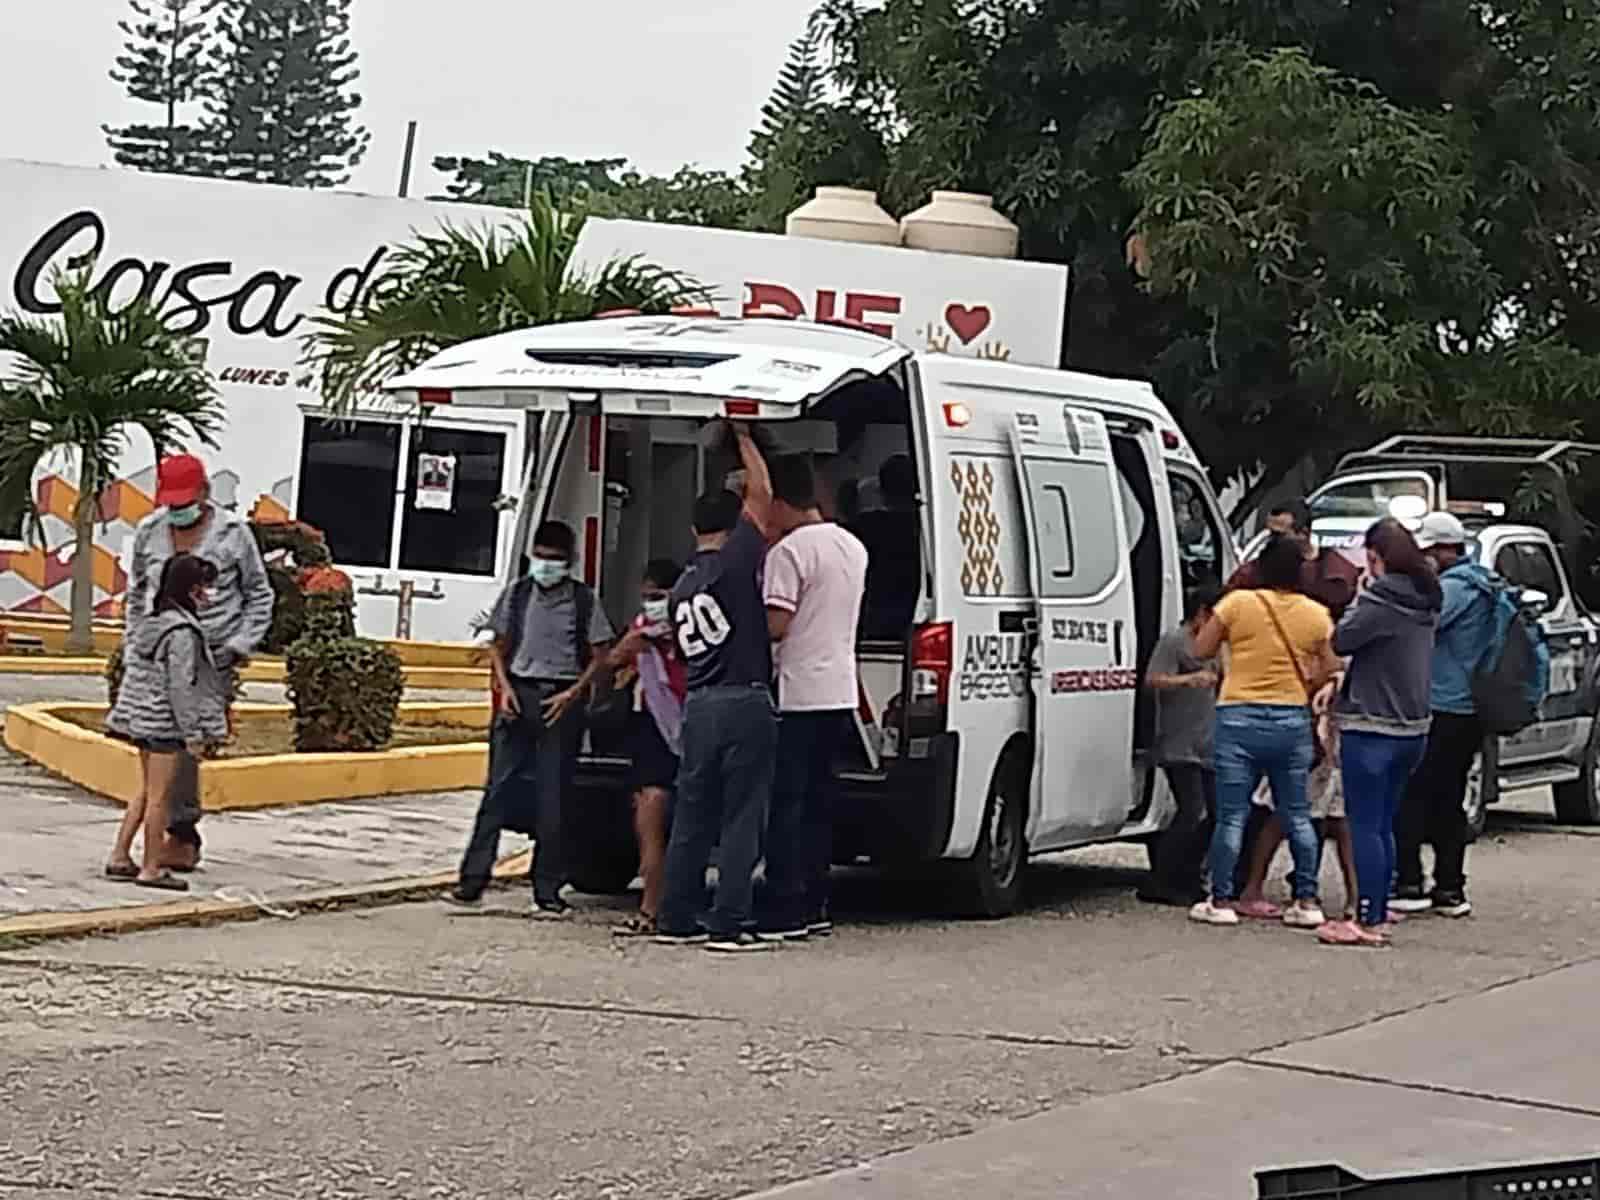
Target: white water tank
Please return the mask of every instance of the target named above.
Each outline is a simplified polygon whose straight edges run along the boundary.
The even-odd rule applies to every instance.
[[[954,191],[933,191],[930,203],[905,217],[901,223],[902,242],[907,248],[999,258],[1013,258],[1017,255],[1019,239],[1018,226],[994,209],[992,196]]]
[[[878,205],[875,191],[830,186],[817,188],[814,197],[788,216],[785,231],[791,236],[894,246],[900,244],[900,225]]]

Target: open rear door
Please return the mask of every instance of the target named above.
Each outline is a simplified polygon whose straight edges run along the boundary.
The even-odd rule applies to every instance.
[[[1137,651],[1133,587],[1121,497],[1106,423],[1099,412],[1069,404],[1015,413],[1011,437],[1028,530],[1030,571],[1038,613],[1037,643],[1040,670],[1034,681],[1034,766],[1028,842],[1037,849],[1115,835],[1125,824],[1130,796]]]

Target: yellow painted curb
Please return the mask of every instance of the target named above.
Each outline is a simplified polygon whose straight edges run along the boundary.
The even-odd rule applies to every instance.
[[[0,656],[0,674],[27,674],[51,676],[100,676],[105,674],[106,659],[97,657],[66,657],[44,654]],[[487,690],[489,683],[488,667],[407,665],[402,659],[402,673],[407,687],[422,689],[449,690]],[[262,658],[250,662],[240,674],[245,682],[284,683],[285,665],[282,659]]]
[[[481,786],[487,773],[487,741],[466,742],[371,752],[289,754],[204,762],[200,768],[200,796],[202,811],[247,810],[310,804],[327,801],[433,791],[451,791]],[[105,705],[47,701],[10,707],[5,714],[5,746],[83,787],[127,805],[137,796],[140,783],[136,749],[63,718],[104,715]],[[490,715],[488,703],[467,702],[450,704],[402,703],[399,713],[408,723],[449,724],[487,730]],[[240,721],[292,713],[289,705],[239,704],[235,711]]]
[[[402,899],[416,895],[439,892],[456,883],[457,875],[451,872],[339,888],[259,902],[252,900],[211,898],[74,912],[43,912],[0,918],[0,939],[43,940],[99,934],[121,934],[160,927],[228,920],[253,919],[272,909],[296,912]],[[525,851],[498,862],[493,877],[503,880],[525,876],[529,867],[530,852]]]

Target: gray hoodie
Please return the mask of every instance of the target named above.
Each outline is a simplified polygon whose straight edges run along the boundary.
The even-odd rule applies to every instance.
[[[106,720],[107,729],[126,738],[190,742],[223,740],[227,734],[226,712],[231,690],[215,663],[199,619],[182,609],[172,608],[145,618],[137,627],[124,654],[124,673],[115,704]]]
[[[1387,574],[1377,578],[1346,612],[1333,633],[1333,652],[1350,660],[1334,711],[1341,730],[1403,737],[1427,734],[1431,718],[1430,691],[1434,635],[1441,603],[1438,591],[1426,592],[1407,575]]]

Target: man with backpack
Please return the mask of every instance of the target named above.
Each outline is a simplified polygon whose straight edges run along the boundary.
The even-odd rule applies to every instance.
[[[1431,722],[1424,757],[1409,782],[1396,819],[1397,883],[1389,908],[1402,913],[1431,912],[1450,917],[1465,917],[1473,910],[1466,892],[1465,857],[1471,834],[1464,805],[1469,772],[1486,739],[1516,732],[1536,719],[1549,661],[1537,624],[1522,611],[1518,595],[1504,580],[1467,557],[1467,532],[1458,518],[1443,511],[1425,516],[1415,540],[1438,567],[1443,599],[1432,661]],[[1434,844],[1433,890],[1425,888],[1420,849],[1424,841]]]

